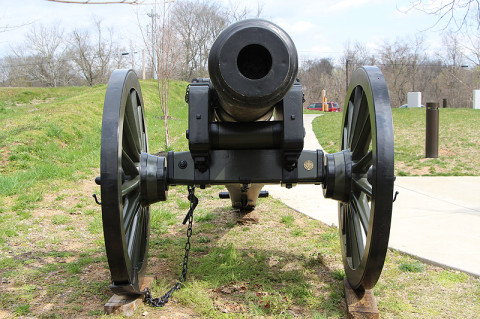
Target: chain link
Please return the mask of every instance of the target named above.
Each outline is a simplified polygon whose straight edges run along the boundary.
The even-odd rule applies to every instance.
[[[172,288],[168,291],[160,298],[153,298],[150,290],[148,287],[143,291],[144,295],[144,303],[149,304],[154,307],[162,307],[166,304],[173,293],[177,290],[181,289],[183,285],[187,278],[188,266],[189,253],[191,245],[190,244],[190,238],[192,234],[193,217],[193,213],[198,203],[198,199],[195,195],[195,186],[188,186],[188,199],[190,203],[190,207],[188,212],[183,222],[185,225],[188,220],[187,235],[187,240],[185,246],[185,253],[183,261],[182,270],[181,276]]]

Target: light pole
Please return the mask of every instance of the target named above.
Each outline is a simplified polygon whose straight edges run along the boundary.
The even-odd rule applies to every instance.
[[[131,56],[132,70],[136,69],[135,68],[135,63],[134,54],[139,53],[136,51],[132,52],[124,52],[120,54],[123,56],[127,56],[131,54]]]
[[[346,94],[348,94],[348,90],[349,78],[348,79],[349,75],[349,63],[352,61],[348,59],[347,58],[345,63],[346,65]]]
[[[153,75],[154,79],[157,79],[156,61],[155,42],[155,20],[157,16],[152,9],[151,12],[146,15],[152,19],[151,27],[152,43],[152,55],[153,71]]]

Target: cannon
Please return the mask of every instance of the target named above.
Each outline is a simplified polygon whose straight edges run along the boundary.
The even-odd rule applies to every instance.
[[[170,151],[163,156],[157,156],[149,153],[142,95],[138,80],[133,70],[117,70],[112,73],[106,92],[102,124],[100,177],[95,181],[101,185],[102,213],[106,251],[111,274],[111,288],[116,294],[132,295],[144,293],[140,289],[147,265],[150,207],[154,203],[167,200],[168,189],[177,185],[203,188],[212,185],[225,185],[233,207],[241,209],[254,209],[263,186],[267,184],[280,184],[288,189],[298,184],[316,184],[326,198],[338,201],[339,228],[343,261],[347,279],[354,289],[369,289],[375,285],[381,273],[387,249],[391,221],[394,174],[393,130],[390,101],[384,77],[378,68],[371,66],[362,67],[354,72],[348,88],[340,134],[340,152],[330,154],[320,150],[304,150],[303,101],[302,85],[297,78],[298,60],[295,45],[286,32],[273,23],[258,18],[235,23],[224,30],[212,46],[208,62],[209,78],[194,79],[188,86],[186,96],[189,107],[187,136],[190,150],[181,152]]]

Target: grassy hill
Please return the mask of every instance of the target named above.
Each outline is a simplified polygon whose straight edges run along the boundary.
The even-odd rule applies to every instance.
[[[40,192],[47,184],[49,190],[91,175],[92,169],[98,167],[99,163],[101,126],[101,119],[106,86],[102,85],[92,88],[83,87],[47,88],[1,88],[0,93],[0,119],[2,126],[0,133],[0,151],[2,162],[0,168],[0,194],[8,196],[33,192]],[[151,153],[155,153],[163,148],[164,135],[162,115],[158,102],[155,82],[147,81],[142,83]],[[179,132],[185,130],[187,106],[184,101],[185,83],[173,82],[171,86],[170,113],[172,117],[170,121],[173,147],[177,149],[188,149],[184,135]]]
[[[480,122],[480,111],[471,109],[440,109],[439,128],[439,157],[435,159],[425,158],[425,133],[426,109],[393,109],[394,140],[395,150],[395,174],[401,176],[416,175],[443,176],[480,175],[480,136],[479,132]],[[337,152],[339,148],[340,130],[343,113],[326,113],[326,115],[316,118],[313,123],[313,129],[321,145],[329,152]]]
[[[53,318],[90,318],[103,316],[103,306],[112,294],[109,289],[110,277],[105,254],[100,207],[94,203],[91,194],[100,190],[92,181],[99,173],[99,161],[102,108],[106,85],[96,87],[44,88],[0,88],[0,318],[20,317]],[[220,318],[336,318],[345,317],[342,263],[337,229],[318,222],[294,211],[272,198],[260,199],[257,209],[260,219],[259,224],[243,225],[237,223],[241,213],[232,209],[229,201],[218,199],[219,186],[197,192],[200,202],[195,214],[188,282],[163,309],[141,307],[133,317],[174,318],[197,317]],[[383,318],[475,317],[480,311],[480,280],[462,273],[424,264],[412,258],[389,250],[383,275],[374,291]],[[186,229],[181,223],[189,206],[185,187],[172,187],[169,192],[169,201],[151,206],[151,234],[148,272],[158,277],[152,288],[154,296],[160,296],[172,285],[180,273]],[[170,126],[173,150],[186,150],[187,107],[184,97],[186,83],[172,82],[170,96]],[[151,154],[163,150],[163,122],[155,82],[145,80],[141,85],[146,108],[146,117]],[[340,113],[322,117],[335,127],[331,132],[338,132]]]

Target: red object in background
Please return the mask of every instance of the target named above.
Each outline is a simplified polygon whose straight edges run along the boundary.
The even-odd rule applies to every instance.
[[[337,102],[327,102],[328,108],[327,112],[340,112],[340,108]],[[322,103],[320,102],[314,102],[310,104],[310,105],[306,107],[306,109],[313,110],[323,111]]]

